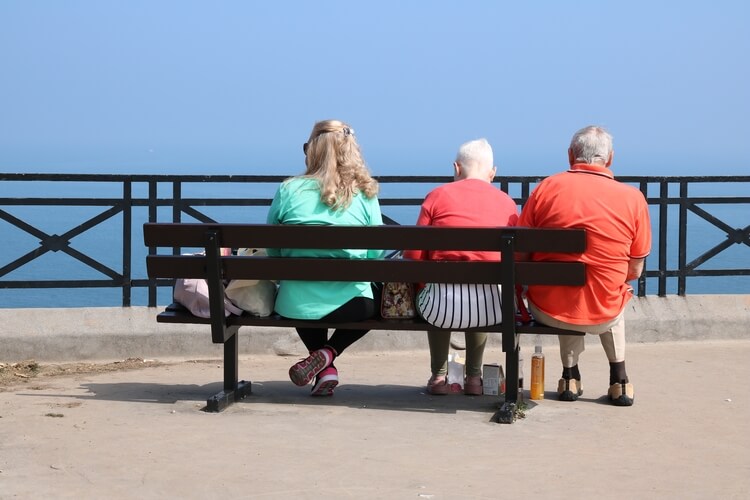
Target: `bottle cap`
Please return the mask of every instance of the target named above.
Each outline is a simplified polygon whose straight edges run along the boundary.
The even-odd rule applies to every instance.
[[[542,353],[542,346],[540,345],[536,345],[535,348],[535,353]]]

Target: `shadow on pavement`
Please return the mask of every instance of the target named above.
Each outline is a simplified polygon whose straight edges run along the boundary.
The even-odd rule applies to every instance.
[[[487,413],[489,417],[496,412],[502,402],[502,398],[497,396],[466,396],[462,394],[451,394],[443,396],[433,396],[426,393],[423,387],[385,384],[379,385],[348,384],[337,387],[334,397],[312,397],[308,394],[312,386],[298,387],[287,381],[259,381],[252,383],[252,394],[243,400],[236,402],[237,407],[252,409],[252,405],[266,404],[271,405],[303,407],[345,407],[360,409],[443,414],[454,414],[458,412],[470,412]],[[211,396],[222,391],[222,382],[217,382],[203,385],[191,384],[168,384],[133,382],[112,383],[84,383],[79,386],[86,390],[86,394],[54,394],[46,390],[35,393],[16,393],[20,397],[55,397],[88,401],[111,401],[139,403],[174,404],[180,402],[204,402]]]

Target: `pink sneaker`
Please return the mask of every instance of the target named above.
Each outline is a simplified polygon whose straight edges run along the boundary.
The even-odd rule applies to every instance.
[[[333,359],[332,353],[326,347],[313,352],[306,358],[293,365],[289,370],[289,375],[292,382],[298,386],[303,386],[309,383],[322,371],[332,363]]]
[[[330,366],[323,370],[317,375],[315,383],[311,391],[311,396],[332,396],[335,388],[339,383],[337,368]]]

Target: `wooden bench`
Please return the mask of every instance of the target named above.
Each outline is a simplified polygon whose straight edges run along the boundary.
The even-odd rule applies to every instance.
[[[250,394],[251,384],[238,378],[238,331],[240,327],[316,327],[403,331],[426,331],[436,329],[419,318],[404,320],[386,320],[377,318],[355,323],[336,323],[245,315],[224,317],[224,280],[249,279],[459,283],[496,283],[502,285],[502,317],[507,320],[498,325],[461,331],[501,332],[505,363],[506,380],[519,380],[519,334],[557,335],[562,334],[583,335],[531,322],[524,324],[516,321],[515,285],[544,284],[579,286],[585,282],[585,265],[577,262],[528,262],[516,260],[516,254],[539,251],[569,253],[580,253],[586,248],[585,230],[569,229],[494,228],[459,228],[404,226],[355,227],[331,226],[198,223],[145,223],[144,242],[150,248],[147,263],[148,276],[158,281],[177,278],[206,278],[209,289],[211,319],[195,317],[182,307],[173,305],[156,316],[159,323],[210,324],[212,341],[224,345],[224,386],[222,392],[207,399],[207,411],[220,411],[233,402]],[[432,261],[415,261],[399,259],[365,260],[221,256],[221,247],[240,248],[249,246],[263,248],[346,248],[400,250],[404,249],[501,251],[502,262]],[[498,422],[509,423],[515,419],[518,395],[518,383],[506,383],[505,402],[495,417]],[[205,255],[179,255],[184,248],[205,250]],[[168,248],[169,255],[157,254],[157,248]]]

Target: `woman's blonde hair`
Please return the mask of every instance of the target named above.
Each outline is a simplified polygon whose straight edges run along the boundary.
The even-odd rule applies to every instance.
[[[305,177],[315,178],[319,183],[321,194],[321,201],[335,210],[348,208],[355,193],[361,192],[368,198],[374,198],[378,192],[378,183],[372,178],[363,158],[352,128],[346,123],[336,120],[324,120],[316,123],[304,148],[306,157],[306,168]]]

